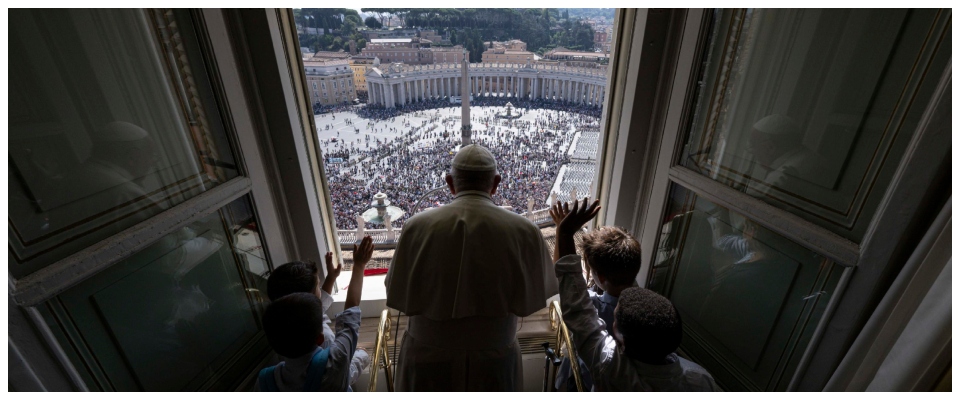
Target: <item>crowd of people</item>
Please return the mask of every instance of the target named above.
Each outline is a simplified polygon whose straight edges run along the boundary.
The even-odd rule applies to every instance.
[[[479,96],[471,99],[471,106],[497,106],[502,107],[510,102],[517,110],[539,109],[572,112],[595,118],[598,126],[602,108],[596,105],[581,104],[543,99],[522,99],[510,97],[494,96]],[[445,107],[450,107],[452,103],[446,98],[437,98],[408,104],[392,108],[387,108],[381,105],[351,106],[342,106],[331,111],[342,111],[346,109],[353,109],[360,117],[376,120],[384,120],[417,111],[421,111]]]
[[[457,107],[442,99],[407,105],[401,110],[372,107],[347,108],[339,111],[353,111],[331,117],[348,124],[351,132],[321,141],[324,148],[325,166],[338,229],[357,229],[357,217],[371,207],[373,194],[384,192],[392,204],[404,210],[406,214],[393,225],[399,228],[407,218],[418,211],[413,209],[420,198],[432,188],[445,187],[444,174],[449,171],[451,158],[461,143],[461,121],[456,112],[440,113],[443,108]],[[599,108],[541,101],[517,101],[513,114],[524,115],[532,109],[548,110],[533,118],[513,119],[503,118],[505,110],[486,106],[503,106],[511,99],[483,98],[473,103],[477,105],[471,119],[473,141],[486,147],[497,157],[502,181],[494,199],[497,204],[510,207],[517,213],[527,212],[529,199],[534,200],[534,209],[546,208],[549,195],[562,165],[569,162],[568,149],[576,132],[582,127],[588,128],[599,124]],[[448,190],[442,190],[425,199],[420,209],[447,203],[452,199]],[[390,139],[375,137],[372,133],[397,134]],[[354,115],[369,120],[365,123],[353,121]],[[330,125],[317,126],[321,131],[330,130]]]

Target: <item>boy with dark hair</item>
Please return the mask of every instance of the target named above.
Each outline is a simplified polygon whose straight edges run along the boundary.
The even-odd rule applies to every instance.
[[[287,359],[275,366],[263,369],[259,375],[257,389],[261,391],[347,391],[351,382],[359,373],[354,357],[356,350],[361,313],[359,307],[362,290],[364,267],[372,256],[373,244],[370,236],[365,236],[359,246],[354,245],[354,263],[344,305],[344,311],[336,316],[336,335],[329,342],[324,336],[325,306],[315,291],[284,293],[287,289],[294,288],[306,281],[310,268],[305,263],[298,264],[278,276],[297,279],[268,281],[268,296],[286,294],[269,304],[263,318],[264,331],[272,349]],[[328,270],[332,261],[332,255],[327,253]],[[338,264],[337,273],[343,267]]]
[[[340,272],[340,268],[332,268],[332,253],[327,253],[327,274],[321,286],[319,276],[319,270],[314,262],[293,261],[277,267],[269,276],[267,282],[267,295],[272,302],[291,293],[306,293],[313,294],[320,299],[322,305],[323,331],[325,342],[332,343],[334,335],[330,325],[330,320],[326,313],[333,302],[331,294],[334,283]]]
[[[585,198],[582,202],[574,201],[573,206],[556,204],[552,207],[551,214],[558,222],[556,230],[556,272],[560,282],[560,299],[564,322],[572,334],[572,339],[580,357],[592,373],[595,389],[599,391],[712,391],[719,390],[710,374],[700,366],[675,354],[682,335],[682,326],[679,315],[669,300],[649,290],[637,287],[621,288],[613,317],[612,328],[608,331],[587,291],[574,241],[574,234],[599,212],[599,200],[588,206]],[[609,254],[621,254],[616,251]]]

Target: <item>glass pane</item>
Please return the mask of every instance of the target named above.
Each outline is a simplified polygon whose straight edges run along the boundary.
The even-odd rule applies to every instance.
[[[54,301],[63,311],[63,318],[75,329],[70,342],[90,351],[82,363],[106,377],[114,390],[145,390],[150,391],[195,390],[209,384],[212,379],[228,380],[238,378],[217,376],[261,337],[258,288],[266,285],[259,273],[263,260],[254,248],[261,246],[253,224],[242,215],[251,205],[244,197],[224,208],[172,234],[96,276],[66,291]]]
[[[823,257],[762,227],[738,214],[718,206],[676,185],[671,192],[667,216],[663,224],[656,256],[648,286],[670,298],[679,310],[684,324],[684,337],[681,349],[706,368],[729,390],[776,390],[785,388],[814,328],[822,315],[823,309],[836,288],[842,269]]]
[[[948,61],[950,50],[936,51],[949,37],[949,26],[937,10],[864,9],[860,10],[753,9],[716,11],[702,69],[692,124],[679,164],[800,216],[854,241],[860,240],[908,143],[939,76]]]
[[[266,282],[270,269],[267,256],[252,205],[248,198],[244,197],[227,205],[222,211],[230,236],[233,249],[238,261],[245,280],[246,289],[251,295],[258,307],[262,307],[266,299]]]
[[[189,12],[124,9],[75,10],[57,9],[16,9],[10,12],[10,72],[9,105],[9,259],[13,276],[19,278],[104,239],[238,175],[199,50]]]

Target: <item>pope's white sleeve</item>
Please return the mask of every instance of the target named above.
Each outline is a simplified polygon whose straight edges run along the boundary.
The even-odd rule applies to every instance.
[[[544,284],[545,300],[559,293],[559,281],[556,275],[551,253],[541,233],[540,235],[540,261],[544,279]]]
[[[396,252],[400,247],[400,243],[398,242],[394,252],[394,257],[391,257],[390,265],[387,273],[384,279],[384,284],[387,290],[387,293],[389,293],[390,283],[391,282],[396,262]]]

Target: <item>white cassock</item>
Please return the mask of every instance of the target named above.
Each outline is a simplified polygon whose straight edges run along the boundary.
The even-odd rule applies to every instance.
[[[406,222],[385,282],[387,290],[387,305],[410,316],[408,328],[402,342],[396,379],[396,389],[404,391],[513,391],[522,388],[522,374],[519,345],[516,338],[517,320],[545,308],[547,299],[558,293],[558,285],[550,253],[537,226],[522,216],[495,206],[488,193],[462,190],[450,204],[420,213]]]

